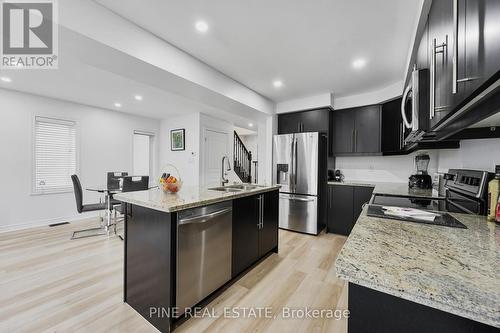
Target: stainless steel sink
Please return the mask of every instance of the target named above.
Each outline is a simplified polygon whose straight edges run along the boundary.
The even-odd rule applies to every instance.
[[[225,192],[235,192],[248,191],[261,187],[263,187],[258,185],[244,184],[235,184],[237,185],[232,185],[217,187],[207,189],[209,190]]]
[[[251,190],[261,187],[257,185],[243,184],[237,184],[235,185],[229,185],[224,187],[228,188],[232,188],[242,190]]]
[[[208,190],[224,192],[239,192],[244,191],[241,189],[225,187],[216,187],[214,188],[209,188]]]

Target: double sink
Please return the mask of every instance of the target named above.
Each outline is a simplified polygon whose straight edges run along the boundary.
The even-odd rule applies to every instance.
[[[246,184],[235,184],[237,185],[232,185],[217,187],[207,189],[209,190],[223,192],[240,192],[253,190],[258,188],[262,188],[263,186],[258,185]]]

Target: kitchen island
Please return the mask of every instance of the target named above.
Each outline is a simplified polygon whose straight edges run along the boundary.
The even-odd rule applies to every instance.
[[[467,227],[467,229],[451,228],[433,225],[419,224],[366,216],[366,207],[361,214],[336,261],[336,270],[339,277],[349,282],[349,302],[350,316],[348,326],[350,332],[492,332],[500,329],[500,227],[494,223],[489,223],[484,216],[449,213]]]
[[[118,194],[114,198],[126,204],[125,225],[124,301],[133,308],[161,332],[171,332],[184,316],[188,318],[193,309],[198,310],[225,287],[270,253],[278,251],[278,186],[235,185],[216,189],[184,188],[176,194],[167,194],[159,189]]]

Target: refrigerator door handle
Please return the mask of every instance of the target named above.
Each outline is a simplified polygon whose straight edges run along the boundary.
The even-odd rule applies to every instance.
[[[290,191],[293,192],[294,192],[294,151],[295,141],[293,135],[292,137],[291,147],[290,170],[290,177],[289,175],[290,181]]]
[[[297,176],[298,174],[297,170],[298,168],[298,164],[297,159],[298,161],[298,155],[297,140],[295,137],[295,145],[294,150],[295,148],[293,155],[294,153],[294,158],[293,162],[295,163],[294,170],[294,192],[296,192],[297,180],[298,180]]]

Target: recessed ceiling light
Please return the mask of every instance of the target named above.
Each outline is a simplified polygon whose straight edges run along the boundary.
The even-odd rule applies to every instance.
[[[283,82],[280,80],[276,80],[273,82],[273,86],[277,88],[279,88],[283,86]]]
[[[0,77],[0,80],[3,82],[9,83],[12,82],[12,79],[8,77]]]
[[[352,64],[353,68],[357,69],[361,69],[361,68],[365,67],[366,63],[366,60],[361,58],[353,61]]]
[[[143,99],[143,96],[139,95],[136,95],[134,96],[135,100],[140,101],[144,100]]]
[[[204,21],[197,21],[195,24],[195,26],[196,30],[202,33],[206,33],[208,30],[208,24]]]
[[[116,103],[115,101],[114,106],[118,108],[122,107],[122,104],[117,102]]]
[[[249,123],[248,125],[249,127],[253,127],[253,123]]]

